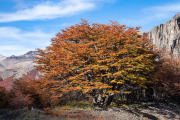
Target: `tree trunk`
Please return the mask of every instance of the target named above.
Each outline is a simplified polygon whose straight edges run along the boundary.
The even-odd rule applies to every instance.
[[[95,97],[93,97],[93,103],[95,107],[103,108],[108,107],[111,103],[113,99],[114,95],[115,94],[107,95],[106,97],[102,97],[102,96],[103,95],[99,94]]]

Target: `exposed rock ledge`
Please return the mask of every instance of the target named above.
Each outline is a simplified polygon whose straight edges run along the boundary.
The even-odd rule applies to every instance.
[[[153,44],[155,44],[157,48],[158,49],[163,50],[161,49],[171,52],[173,52],[173,54],[179,56],[180,58],[180,13],[179,13],[176,15],[169,21],[164,24],[161,24],[153,28],[149,33],[149,38],[153,40]]]

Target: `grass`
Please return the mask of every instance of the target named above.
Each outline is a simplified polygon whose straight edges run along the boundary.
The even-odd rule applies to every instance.
[[[24,109],[20,109],[16,110],[12,109],[8,109],[8,111],[2,115],[0,115],[0,120],[52,120],[53,117],[54,120],[59,119],[59,118],[52,116],[47,115],[46,113],[41,110],[37,109],[32,110]],[[0,112],[2,111],[4,110],[0,110]]]
[[[60,105],[54,108],[55,111],[56,109],[59,110],[70,110],[77,109],[81,110],[82,109],[83,110],[88,109],[92,109],[93,108],[93,104],[87,101],[84,100],[80,101],[68,101],[66,104]]]
[[[71,102],[67,102],[67,106],[72,107],[70,108],[75,108],[88,109],[93,107],[92,103],[91,103],[88,101],[69,101]]]

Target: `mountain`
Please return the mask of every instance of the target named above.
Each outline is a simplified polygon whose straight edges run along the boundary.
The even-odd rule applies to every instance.
[[[155,44],[157,48],[161,50],[165,50],[171,52],[175,55],[179,57],[180,57],[180,13],[177,14],[169,21],[163,24],[161,24],[153,28],[149,33],[149,38],[153,40],[153,44]]]
[[[0,86],[3,86],[9,89],[10,89],[14,80],[21,78],[24,76],[27,76],[31,78],[32,79],[38,79],[40,78],[40,74],[38,72],[35,68],[35,64],[36,65],[33,61],[36,59],[33,57],[37,55],[37,52],[33,51],[31,51],[23,55],[19,56],[14,56],[6,57],[0,56]]]
[[[1,55],[0,56],[0,61],[6,59],[6,57]]]

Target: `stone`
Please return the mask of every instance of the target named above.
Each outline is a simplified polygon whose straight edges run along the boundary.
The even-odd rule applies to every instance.
[[[153,43],[156,47],[157,49],[169,52],[169,53],[173,53],[176,56],[180,57],[180,13],[178,13],[178,14],[174,16],[171,20],[163,24],[161,24],[155,27],[150,31],[148,36],[149,36],[150,39],[152,39]]]

